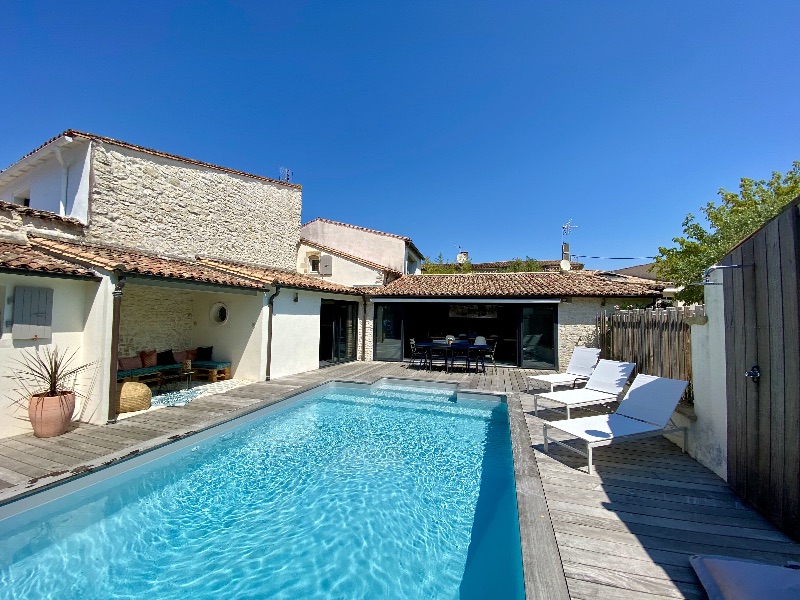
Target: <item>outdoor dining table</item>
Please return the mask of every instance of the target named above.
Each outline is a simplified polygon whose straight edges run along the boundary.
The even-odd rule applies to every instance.
[[[416,347],[427,351],[428,355],[428,359],[429,371],[432,365],[431,360],[431,350],[435,347],[444,351],[445,367],[445,371],[448,371],[448,361],[452,359],[453,344],[449,344],[444,340],[434,340],[430,342],[420,342],[416,343]],[[487,344],[479,344],[459,345],[459,341],[455,341],[456,348],[467,349],[470,351],[477,351],[483,353],[490,351],[492,347]],[[483,371],[485,374],[485,364],[482,359]],[[476,373],[478,368],[476,360]]]

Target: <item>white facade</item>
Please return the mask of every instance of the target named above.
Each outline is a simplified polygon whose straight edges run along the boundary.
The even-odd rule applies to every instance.
[[[313,276],[317,276],[324,280],[348,286],[369,285],[367,286],[384,285],[384,271],[364,264],[350,258],[341,256],[335,253],[308,245],[301,242],[298,251],[297,272]],[[331,275],[320,275],[319,270],[313,271],[315,264],[312,259],[319,259],[324,256],[330,256],[331,266]]]
[[[90,172],[90,141],[73,139],[68,141],[63,139],[50,144],[24,161],[25,164],[0,174],[0,201],[27,206],[31,208],[51,212],[57,215],[74,218],[84,223],[88,221],[89,176]]]
[[[421,256],[411,249],[410,240],[402,237],[317,218],[301,227],[301,237],[308,240],[353,256],[359,257],[402,274],[421,274]]]
[[[92,423],[105,423],[107,419],[107,389],[110,349],[110,313],[104,299],[106,291],[110,295],[110,287],[102,282],[0,273],[0,296],[5,308],[0,339],[0,438],[31,431],[27,413],[27,402],[15,403],[25,391],[12,376],[16,369],[15,361],[21,359],[24,352],[33,352],[46,346],[70,353],[76,352],[73,365],[95,363],[78,381],[75,419]],[[14,290],[18,286],[49,288],[53,290],[52,337],[48,339],[30,340],[15,340],[10,327],[6,323],[10,322]]]

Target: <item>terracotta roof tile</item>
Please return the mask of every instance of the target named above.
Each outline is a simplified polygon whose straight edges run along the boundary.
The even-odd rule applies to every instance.
[[[158,256],[128,249],[45,237],[31,234],[29,239],[35,247],[63,259],[108,270],[118,270],[126,274],[157,277],[178,280],[227,286],[262,289],[263,285],[257,281],[225,273],[196,262]]]
[[[0,210],[15,212],[27,216],[74,225],[81,227],[85,227],[84,223],[77,219],[70,217],[66,217],[47,211],[35,209],[4,201],[0,201]]]
[[[398,271],[390,268],[341,251],[337,249],[326,246],[304,238],[300,238],[300,243],[306,245],[313,247],[322,251],[337,255],[349,260],[380,271],[393,274],[402,274]]]
[[[97,274],[87,268],[49,255],[28,244],[9,241],[0,240],[0,269],[9,271],[32,272],[42,272],[50,274],[61,274],[80,277],[97,278]]]
[[[111,138],[94,134],[70,129],[56,136],[22,157],[12,165],[0,172],[1,174],[40,150],[64,136],[73,137],[79,137],[117,146],[148,154],[208,168],[219,171],[243,176],[298,189],[302,189],[301,185],[249,173],[169,153],[136,145]]]
[[[478,271],[489,272],[508,267],[516,261],[494,261],[496,262],[474,263],[473,262],[472,267],[474,271]],[[560,260],[538,260],[537,262],[540,264],[543,270],[560,270]],[[585,264],[571,261],[570,264],[572,270],[583,270]]]
[[[328,281],[286,270],[255,265],[208,258],[198,257],[199,263],[207,266],[261,282],[267,285],[279,285],[287,287],[317,291],[362,295],[364,291]]]
[[[373,292],[374,296],[494,298],[579,297],[660,297],[663,286],[643,279],[621,276],[598,271],[571,271],[566,273],[554,272],[510,273],[481,273],[446,275],[406,275]]]

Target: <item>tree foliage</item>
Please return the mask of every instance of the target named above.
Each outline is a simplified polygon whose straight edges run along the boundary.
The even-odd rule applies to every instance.
[[[718,192],[721,199],[720,205],[710,201],[701,209],[709,226],[705,228],[694,215],[688,214],[683,222],[683,236],[674,238],[675,248],[659,247],[654,269],[660,278],[687,287],[677,298],[690,302],[703,302],[703,287],[689,284],[700,282],[704,271],[722,259],[730,250],[781,211],[784,206],[800,194],[800,161],[795,161],[792,167],[785,175],[775,171],[770,179],[757,181],[747,178],[740,179],[739,194],[722,189]]]
[[[528,256],[525,257],[527,258],[523,259],[516,257],[511,260],[509,265],[499,269],[498,272],[535,272],[542,271],[543,269],[539,261]]]
[[[446,262],[442,253],[440,252],[436,260],[432,261],[429,256],[423,259],[422,270],[423,274],[445,274],[468,273],[472,272],[472,265],[469,260],[460,264],[456,262]]]

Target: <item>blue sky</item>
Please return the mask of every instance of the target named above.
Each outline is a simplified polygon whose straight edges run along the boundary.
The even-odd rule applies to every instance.
[[[719,188],[736,189],[740,177],[767,178],[773,170],[786,171],[800,156],[799,2],[584,1],[476,2],[471,1],[163,2],[3,2],[0,52],[5,77],[0,102],[2,168],[62,130],[74,128],[274,178],[287,165],[303,188],[303,221],[323,217],[409,236],[426,255],[453,258],[459,245],[478,263],[521,256],[559,258],[562,224],[571,219],[579,227],[569,235],[573,254],[599,256],[649,256],[680,233],[683,216],[714,199]],[[589,267],[618,268],[646,261],[585,260]]]

